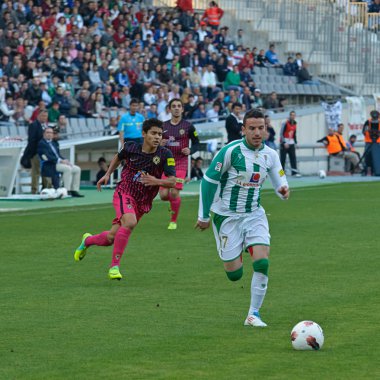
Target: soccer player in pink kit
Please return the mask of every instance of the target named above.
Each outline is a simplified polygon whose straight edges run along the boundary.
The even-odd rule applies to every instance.
[[[128,242],[130,235],[142,216],[150,211],[152,207],[152,203],[158,192],[160,187],[171,188],[175,186],[175,161],[170,150],[160,145],[162,140],[163,132],[163,125],[161,121],[156,119],[149,119],[143,122],[143,145],[136,142],[126,142],[121,150],[112,160],[106,174],[97,182],[97,188],[101,192],[101,186],[109,183],[110,177],[122,160],[126,160],[121,175],[121,180],[116,187],[113,198],[113,204],[116,214],[110,230],[94,235],[87,233],[83,235],[81,244],[74,253],[74,261],[81,261],[85,256],[87,248],[93,245],[102,246],[113,246],[112,260],[108,275],[110,279],[120,280],[122,276],[119,270],[120,261]],[[162,179],[163,172],[167,178]]]
[[[176,164],[176,183],[175,188],[160,188],[160,196],[162,200],[170,202],[171,216],[171,220],[168,229],[173,230],[177,229],[177,220],[181,203],[180,192],[183,188],[184,181],[187,175],[188,165],[188,156],[198,150],[199,146],[199,141],[196,129],[192,124],[182,119],[182,115],[184,110],[182,101],[177,98],[173,98],[169,103],[169,109],[171,113],[171,120],[164,122],[163,126],[164,132],[161,144],[170,149],[174,157]],[[192,143],[191,148],[189,148],[190,142]]]

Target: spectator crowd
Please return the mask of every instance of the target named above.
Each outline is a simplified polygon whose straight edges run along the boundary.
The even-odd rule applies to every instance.
[[[168,118],[167,105],[171,98],[181,98],[185,107],[185,119],[217,121],[221,115],[230,115],[234,103],[241,102],[243,114],[252,107],[261,106],[272,109],[282,106],[275,93],[263,100],[254,80],[255,66],[282,67],[272,44],[267,51],[243,45],[244,33],[241,29],[232,37],[227,26],[220,26],[224,11],[212,0],[203,15],[193,11],[190,2],[182,1],[177,8],[149,8],[139,1],[83,1],[23,0],[19,1],[0,1],[0,121],[12,121],[20,124],[34,122],[41,111],[48,110],[48,122],[56,124],[62,114],[65,118],[98,117],[108,117],[108,110],[129,110],[132,98],[139,100],[139,112],[145,117]]]

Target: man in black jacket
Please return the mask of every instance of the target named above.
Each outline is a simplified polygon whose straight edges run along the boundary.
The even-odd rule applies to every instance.
[[[41,111],[35,121],[29,125],[28,132],[28,143],[24,154],[30,159],[31,165],[31,175],[32,183],[31,188],[32,194],[37,194],[39,189],[40,166],[40,162],[39,158],[37,154],[38,144],[43,136],[43,130],[48,127],[48,111]]]
[[[236,140],[241,139],[242,135],[241,129],[242,127],[242,121],[240,118],[240,113],[242,110],[242,104],[238,102],[235,102],[232,106],[232,111],[230,115],[226,118],[226,122],[225,126],[227,131],[227,135],[228,143],[229,143]]]

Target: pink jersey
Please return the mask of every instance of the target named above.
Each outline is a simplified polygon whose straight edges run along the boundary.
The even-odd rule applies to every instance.
[[[164,129],[163,139],[168,140],[166,147],[171,150],[176,163],[176,170],[183,170],[187,171],[188,165],[188,156],[181,152],[183,148],[188,148],[190,139],[192,142],[192,151],[199,143],[197,132],[194,126],[190,123],[182,119],[177,125],[172,124],[170,120],[163,123],[163,131]]]
[[[163,173],[167,176],[175,176],[175,163],[171,151],[160,145],[154,153],[146,153],[142,151],[142,145],[135,142],[126,142],[118,154],[119,160],[126,160],[121,175],[121,180],[117,185],[115,192],[117,192],[128,195],[134,199],[142,213],[148,213],[152,206],[152,202],[159,190],[159,186],[145,186],[140,180],[141,173],[147,173],[157,178],[161,178]]]

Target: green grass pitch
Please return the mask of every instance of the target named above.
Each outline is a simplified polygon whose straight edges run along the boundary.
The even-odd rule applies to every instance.
[[[282,202],[271,192],[264,192],[262,202],[269,216],[272,238],[268,293],[262,311],[262,317],[270,326],[264,330],[242,326],[249,306],[249,293],[252,268],[249,255],[244,256],[244,275],[241,281],[232,283],[227,280],[216,252],[212,231],[194,232],[197,209],[197,197],[183,198],[178,231],[167,231],[168,213],[166,203],[156,202],[151,213],[145,216],[133,234],[121,265],[123,280],[115,283],[106,278],[111,256],[111,248],[94,247],[81,263],[73,262],[73,253],[84,231],[96,233],[107,229],[114,215],[111,204],[73,209],[58,209],[0,214],[1,233],[0,320],[0,379],[325,379],[380,379],[378,321],[380,313],[379,292],[379,234],[380,183],[358,184],[294,189],[288,202]],[[290,332],[295,323],[305,319],[315,320],[325,331],[325,345],[320,352],[296,352],[291,348]]]

